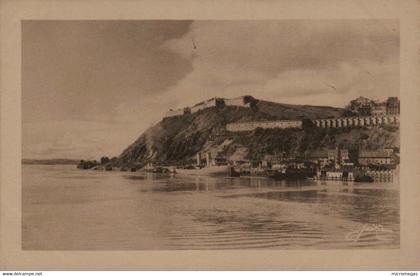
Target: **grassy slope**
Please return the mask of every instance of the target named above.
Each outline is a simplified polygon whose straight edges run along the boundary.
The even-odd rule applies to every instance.
[[[210,108],[196,113],[183,116],[164,119],[141,135],[139,139],[130,146],[121,154],[120,159],[124,162],[130,162],[150,159],[163,161],[168,160],[180,160],[188,158],[192,156],[197,152],[201,150],[204,145],[215,137],[224,132],[225,124],[238,121],[265,120],[272,120],[276,119],[275,117],[258,111],[253,109],[237,107],[227,107],[222,109]]]
[[[274,116],[280,119],[291,119],[302,118],[302,117],[310,119],[323,118],[329,118],[340,117],[344,109],[325,106],[294,105],[288,104],[283,104],[265,101],[259,101],[257,104],[258,109],[266,113]]]

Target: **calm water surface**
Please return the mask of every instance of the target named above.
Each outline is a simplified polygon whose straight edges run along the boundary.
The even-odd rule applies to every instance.
[[[260,248],[287,249],[388,248],[399,248],[399,185],[387,183],[347,185],[337,182],[302,181],[298,182],[275,181],[268,179],[220,178],[174,175],[174,176],[145,173],[90,171],[77,170],[74,166],[59,166],[23,165],[22,214],[22,235],[23,249],[36,250],[94,250],[189,249],[247,249]]]

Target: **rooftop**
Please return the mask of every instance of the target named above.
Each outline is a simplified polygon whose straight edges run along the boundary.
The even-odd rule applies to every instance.
[[[392,156],[387,152],[385,151],[360,151],[359,156],[359,158],[387,158]]]

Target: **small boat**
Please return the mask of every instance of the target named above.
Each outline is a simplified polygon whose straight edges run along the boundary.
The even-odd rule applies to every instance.
[[[150,167],[144,170],[147,172],[154,173],[166,173],[170,172],[168,168],[157,166],[159,167]]]
[[[229,169],[230,167],[226,165],[222,165],[220,166],[215,166],[207,167],[192,169],[177,169],[177,173],[179,174],[190,175],[214,176],[225,176],[225,177],[229,176]]]
[[[374,182],[374,180],[371,176],[365,175],[361,175],[363,176],[356,176],[355,181],[356,182]]]
[[[240,177],[241,173],[240,175],[240,172],[237,171],[234,167],[230,167],[229,170],[229,176],[234,177]]]
[[[270,173],[269,172],[269,177],[278,180],[297,180],[306,179],[314,176],[314,173],[312,169],[308,168],[298,168],[300,169],[292,168],[287,168],[286,170],[280,171],[274,171]]]

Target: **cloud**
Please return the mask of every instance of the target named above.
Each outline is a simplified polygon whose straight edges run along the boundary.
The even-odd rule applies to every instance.
[[[80,158],[97,158],[103,155],[117,155],[151,125],[159,121],[167,109],[187,106],[212,97],[233,97],[248,94],[257,98],[287,103],[340,106],[361,95],[376,99],[399,94],[399,28],[397,20],[284,20],[280,21],[200,21],[175,23],[168,21],[120,23],[106,22],[93,24],[84,22],[72,23],[39,23],[25,27],[23,59],[23,99],[24,131],[23,156],[29,158],[52,158],[57,157]],[[36,24],[46,25],[40,30]]]
[[[141,131],[130,123],[120,124],[109,122],[79,121],[75,120],[69,120],[65,121],[52,121],[23,123],[23,158],[60,158],[64,157],[78,159],[99,158],[105,155],[111,156],[118,155],[122,150],[136,139]],[[47,131],[48,136],[44,136]]]
[[[397,21],[390,20],[296,21],[196,21],[190,26],[190,30],[183,37],[170,40],[162,46],[191,61],[193,70],[175,85],[169,88],[165,96],[172,99],[180,106],[185,103],[190,104],[207,97],[219,96],[228,97],[251,94],[259,98],[295,103],[323,103],[339,107],[355,95],[362,94],[366,96],[385,96],[398,94],[398,64],[399,42]],[[397,88],[391,91],[387,87]],[[192,41],[197,45],[195,50]]]

